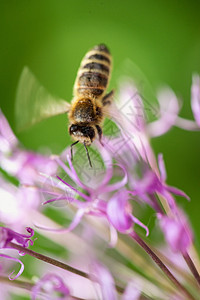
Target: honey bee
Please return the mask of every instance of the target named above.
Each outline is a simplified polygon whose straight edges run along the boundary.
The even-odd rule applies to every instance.
[[[73,158],[72,147],[79,142],[83,144],[85,148],[90,166],[92,166],[87,146],[90,146],[94,140],[98,135],[100,143],[102,136],[102,126],[106,113],[105,107],[111,104],[114,92],[112,91],[106,94],[106,92],[110,77],[111,65],[111,56],[109,50],[103,43],[94,47],[88,52],[87,52],[80,65],[75,82],[73,92],[73,98],[70,104],[64,100],[51,95],[45,88],[41,86],[37,80],[27,67],[24,68],[18,86],[16,102],[16,117],[18,129],[26,128],[28,125],[32,125],[41,120],[48,117],[64,113],[68,113],[69,123],[69,133],[75,142],[71,144],[71,158]],[[21,109],[25,107],[25,111]]]

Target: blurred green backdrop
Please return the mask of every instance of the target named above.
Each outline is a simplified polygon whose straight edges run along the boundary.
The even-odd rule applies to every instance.
[[[86,51],[96,44],[102,42],[108,45],[114,57],[113,79],[119,71],[122,63],[129,57],[145,74],[154,90],[164,84],[171,86],[177,95],[181,95],[183,102],[181,113],[182,117],[192,118],[190,106],[190,91],[192,72],[200,72],[200,2],[195,0],[185,1],[171,1],[99,0],[81,0],[69,1],[65,0],[54,1],[50,0],[14,1],[0,0],[0,35],[1,39],[0,56],[0,106],[15,131],[14,114],[14,105],[16,89],[19,77],[24,65],[28,65],[43,85],[53,93],[70,101],[75,77],[81,60]],[[188,203],[183,199],[178,199],[189,215],[197,236],[200,232],[199,224],[200,196],[199,184],[200,180],[200,161],[199,157],[200,149],[200,132],[187,132],[174,128],[164,136],[153,140],[153,145],[156,153],[163,152],[168,173],[168,183],[182,189],[191,196],[192,202]],[[47,146],[51,148],[53,152],[60,152],[70,141],[67,132],[65,115],[42,122],[24,133],[17,134],[20,140],[27,148],[42,151]],[[112,79],[111,86],[115,84]]]

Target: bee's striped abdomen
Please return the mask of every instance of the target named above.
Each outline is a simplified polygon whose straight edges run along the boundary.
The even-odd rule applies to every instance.
[[[74,88],[74,95],[79,96],[94,96],[95,98],[103,96],[108,85],[111,66],[111,57],[110,53],[108,49],[105,45],[101,44],[96,46],[88,52],[82,61],[76,80]]]

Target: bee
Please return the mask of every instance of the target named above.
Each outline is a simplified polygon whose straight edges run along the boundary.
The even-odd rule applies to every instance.
[[[69,126],[68,130],[70,135],[74,141],[71,145],[71,159],[73,156],[72,147],[79,142],[83,144],[85,148],[90,166],[92,167],[92,165],[87,147],[91,145],[97,136],[101,144],[102,132],[102,126],[106,113],[105,107],[110,105],[114,94],[113,90],[106,94],[106,91],[109,83],[112,59],[108,48],[103,44],[99,44],[87,52],[80,65],[75,82],[73,92],[73,98],[71,103],[52,95],[41,85],[27,67],[24,68],[18,85],[15,110],[18,130],[25,128],[29,125],[33,125],[43,119],[63,113],[68,113],[69,122]]]

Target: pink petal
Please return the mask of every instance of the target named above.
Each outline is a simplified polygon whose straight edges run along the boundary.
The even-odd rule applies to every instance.
[[[193,239],[193,235],[191,229],[187,220],[185,216],[182,212],[178,211],[177,213],[178,217],[174,218],[173,217],[163,216],[159,215],[158,217],[160,220],[160,224],[163,231],[166,239],[173,251],[177,252],[179,251],[184,253],[187,251],[191,244]]]
[[[171,89],[167,88],[161,91],[158,95],[158,99],[160,106],[160,119],[149,124],[148,125],[148,132],[151,137],[156,137],[162,135],[168,131],[169,131],[171,127],[175,125],[178,114],[180,109],[178,101],[175,94],[174,93]]]
[[[130,281],[128,284],[122,297],[122,300],[139,300],[141,295],[141,291],[138,287],[138,284],[133,281]]]
[[[73,190],[84,199],[87,201],[90,201],[91,200],[90,197],[89,197],[83,193],[81,192],[77,189],[73,187],[65,181],[58,176],[56,176],[59,180],[67,186],[71,188]]]
[[[132,224],[133,223],[129,213],[127,211],[128,202],[128,198],[127,193],[123,192],[125,191],[121,191],[116,193],[115,193],[109,201],[107,207],[107,214],[109,219],[111,223],[118,231],[122,232],[126,232],[127,230],[131,228]]]
[[[185,193],[181,190],[175,187],[167,186],[167,190],[172,193],[179,196],[186,198],[188,200],[190,200],[190,197]]]
[[[124,176],[122,180],[110,185],[107,185],[107,186],[103,188],[102,192],[105,193],[105,192],[109,192],[117,190],[119,190],[124,187],[128,180],[128,176],[126,171],[124,167],[125,166],[119,165],[118,165],[121,169],[122,167],[123,173],[124,171]]]
[[[16,146],[18,143],[17,139],[12,130],[8,122],[0,108],[0,136],[3,136],[9,143],[12,148]]]
[[[140,221],[135,217],[132,215],[131,216],[131,217],[134,223],[138,224],[140,227],[144,228],[146,232],[146,236],[150,235],[149,234],[149,230],[147,226],[146,226]]]
[[[93,264],[94,280],[98,282],[100,286],[102,294],[103,299],[106,300],[117,300],[117,296],[116,292],[115,285],[113,278],[110,272],[106,267],[101,264],[96,262],[96,263]]]
[[[191,91],[191,105],[194,117],[198,126],[200,127],[200,79],[199,75],[195,74],[197,75],[193,75],[193,79]]]
[[[55,156],[55,160],[68,175],[68,176],[82,188],[87,191],[90,192],[90,189],[80,181],[80,180],[71,162],[69,155],[67,155],[67,159],[70,166],[70,168],[68,168],[65,164],[60,158],[56,157]]]
[[[108,151],[101,145],[99,145],[98,149],[103,159],[106,169],[106,171],[103,179],[100,184],[100,187],[97,189],[101,190],[101,187],[105,186],[110,180],[112,177],[113,173],[112,158]]]
[[[165,182],[167,177],[166,173],[165,162],[164,164],[163,154],[159,154],[158,157],[158,164],[160,172],[161,177],[161,181]]]
[[[11,280],[14,280],[20,276],[24,270],[24,265],[19,259],[12,257],[9,256],[4,254],[0,254],[0,257],[4,257],[14,261],[20,263],[21,267],[19,271],[15,277],[13,278],[11,278],[11,275],[16,271],[11,272],[9,276],[10,281]]]
[[[112,249],[113,248],[116,246],[118,240],[118,236],[117,231],[110,223],[110,240],[109,245]]]
[[[52,228],[41,226],[42,225],[35,224],[36,227],[42,230],[57,232],[61,232],[65,231],[68,232],[73,230],[80,222],[82,218],[85,213],[85,209],[78,209],[77,213],[76,213],[74,218],[70,225],[66,227],[58,228]]]

